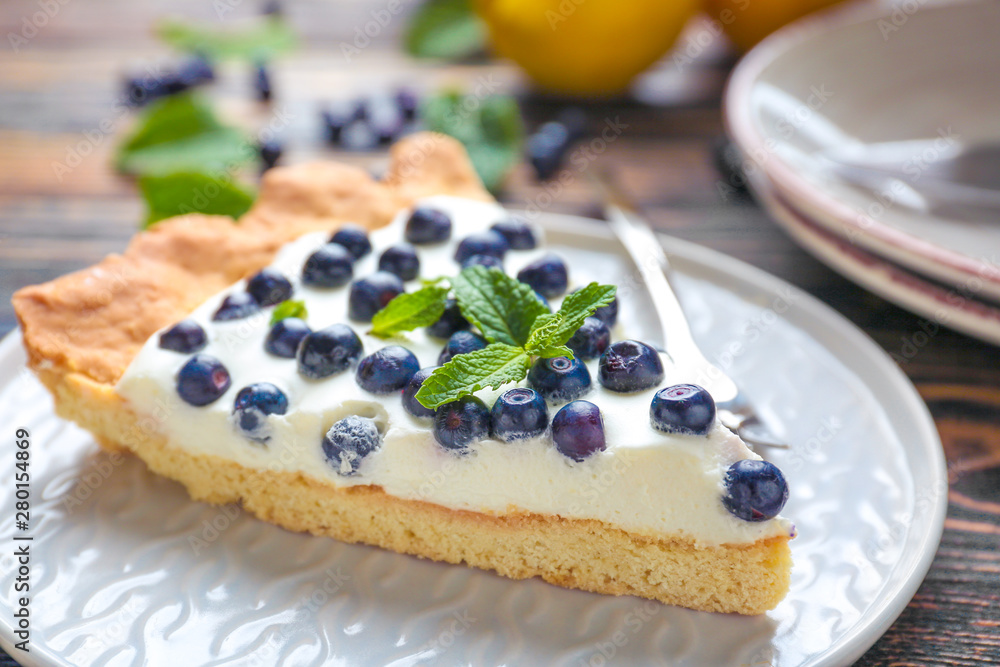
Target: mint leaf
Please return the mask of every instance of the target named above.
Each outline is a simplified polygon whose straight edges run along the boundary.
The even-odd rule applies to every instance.
[[[230,58],[254,61],[268,61],[276,55],[294,48],[296,41],[295,33],[287,22],[275,15],[245,23],[239,29],[221,30],[213,27],[201,26],[170,19],[160,21],[156,28],[157,35],[165,42],[179,50],[203,56],[213,61]]]
[[[565,357],[569,359],[573,359],[574,355],[571,349],[564,345],[557,346],[548,346],[532,349],[529,353],[535,356],[546,358]]]
[[[427,129],[449,135],[463,143],[474,167],[487,189],[494,192],[498,190],[507,174],[521,159],[524,130],[519,109],[514,99],[508,96],[494,95],[483,97],[467,97],[456,91],[451,91],[426,99],[421,109],[421,116]]]
[[[119,146],[116,156],[116,168],[123,172],[142,175],[149,174],[165,174],[180,171],[202,172],[223,174],[237,166],[257,159],[256,148],[240,130],[222,124],[209,106],[191,93],[170,96],[156,101],[148,107],[138,121],[136,130]]]
[[[433,324],[440,318],[445,309],[448,291],[448,287],[428,286],[415,292],[400,294],[393,299],[372,318],[372,328],[369,333],[381,337],[389,337],[398,333]]]
[[[548,316],[539,317],[535,321],[525,346],[528,353],[546,357],[553,356],[552,351],[564,345],[580,327],[588,316],[592,315],[597,308],[607,305],[613,300],[617,287],[592,283],[565,298],[558,312]]]
[[[221,180],[206,174],[194,172],[179,172],[165,175],[152,175],[139,178],[139,188],[147,206],[146,227],[162,219],[194,212],[217,215],[226,215],[236,219],[243,215],[251,206],[254,200],[254,194],[231,180]]]
[[[453,357],[449,362],[437,369],[426,379],[415,397],[425,407],[433,409],[473,393],[487,387],[495,388],[507,383],[524,379],[532,360],[522,348],[501,343],[494,343],[483,349]]]
[[[459,60],[472,57],[484,52],[486,47],[486,36],[482,21],[473,11],[470,0],[427,0],[414,13],[404,35],[404,45],[409,54],[419,58],[438,58],[452,60]]]
[[[306,319],[308,313],[304,301],[286,300],[278,304],[272,314],[270,321],[271,326],[284,319],[293,318]]]
[[[479,329],[489,342],[521,347],[527,342],[532,327],[537,317],[547,313],[546,306],[539,301],[531,287],[512,278],[499,269],[474,266],[464,270],[451,282],[462,314]]]

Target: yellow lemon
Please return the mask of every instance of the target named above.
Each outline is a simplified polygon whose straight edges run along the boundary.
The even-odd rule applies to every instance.
[[[741,51],[747,51],[772,32],[796,19],[812,12],[837,3],[843,0],[704,0],[705,11],[712,18],[718,20],[726,34]]]
[[[698,0],[474,0],[477,11],[487,24],[492,45],[497,54],[513,59],[542,89],[559,93],[584,96],[613,94],[624,90],[634,77],[656,61],[668,51],[687,22],[698,9]]]

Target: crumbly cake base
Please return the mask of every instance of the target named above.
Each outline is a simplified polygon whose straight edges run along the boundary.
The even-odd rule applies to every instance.
[[[400,142],[393,150],[393,162],[386,180],[377,183],[361,170],[324,163],[270,171],[255,206],[236,226],[229,219],[191,215],[166,221],[136,236],[123,256],[112,256],[92,268],[17,292],[14,301],[31,367],[53,394],[57,413],[91,431],[103,447],[134,452],[155,472],[183,483],[193,498],[214,503],[238,502],[257,517],[295,531],[304,531],[450,563],[463,563],[514,578],[540,577],[556,585],[614,595],[636,595],[699,610],[756,614],[772,609],[787,593],[791,560],[787,536],[749,544],[700,547],[689,540],[641,536],[599,521],[520,513],[501,516],[449,509],[438,505],[393,497],[375,486],[335,487],[300,474],[250,469],[222,458],[194,453],[164,440],[155,415],[135,415],[113,386],[150,334],[184,317],[210,295],[267,264],[280,245],[310,230],[333,229],[348,219],[373,228],[387,223],[397,209],[420,197],[442,193],[488,200],[459,144],[439,135],[423,134]]]

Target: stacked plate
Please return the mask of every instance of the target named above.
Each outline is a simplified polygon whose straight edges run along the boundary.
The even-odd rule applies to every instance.
[[[925,328],[945,326],[1000,345],[1000,119],[1000,48],[1000,4],[988,0],[944,3],[931,0],[908,0],[897,4],[863,3],[812,16],[772,35],[744,58],[733,73],[725,98],[727,128],[745,158],[743,168],[752,190],[771,214],[801,245],[843,275],[883,297],[926,318]]]

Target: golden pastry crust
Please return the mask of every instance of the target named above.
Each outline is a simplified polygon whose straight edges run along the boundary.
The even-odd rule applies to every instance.
[[[453,510],[425,502],[399,499],[374,486],[336,488],[299,474],[246,468],[233,462],[191,452],[163,440],[155,415],[136,415],[113,387],[150,335],[184,316],[213,294],[267,264],[281,245],[309,231],[332,230],[347,220],[372,228],[388,223],[398,209],[425,195],[446,194],[489,200],[460,145],[445,136],[424,133],[405,139],[394,147],[388,177],[378,183],[360,168],[320,163],[271,170],[266,174],[257,203],[237,224],[227,218],[193,215],[171,219],[137,235],[121,256],[112,255],[94,267],[15,293],[14,301],[31,367],[54,395],[57,413],[90,430],[104,447],[134,451],[154,471],[183,483],[193,498],[215,503],[238,502],[255,515],[285,528],[380,546],[402,553],[489,569],[512,578],[540,577],[557,585],[610,594],[632,594],[700,610],[758,614],[774,607],[788,590],[791,559],[786,537],[705,549],[675,538],[649,539],[601,522],[524,513],[501,516]]]

